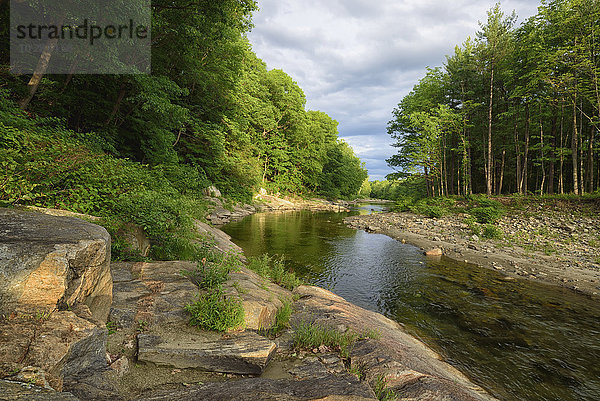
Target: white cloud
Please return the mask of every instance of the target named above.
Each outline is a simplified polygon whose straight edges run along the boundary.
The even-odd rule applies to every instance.
[[[468,36],[474,36],[478,28],[478,21],[485,21],[487,12],[495,3],[470,0],[458,0],[451,2],[443,0],[259,0],[260,11],[254,15],[255,29],[248,35],[257,55],[265,61],[269,68],[281,68],[296,80],[306,93],[309,108],[326,112],[340,122],[340,135],[348,140],[365,162],[373,179],[380,179],[392,170],[386,167],[384,159],[396,151],[388,145],[392,142],[386,132],[386,126],[393,109],[423,75],[427,66],[438,66],[444,62],[446,54],[452,53],[455,45],[461,44]],[[530,0],[512,0],[503,3],[502,7],[507,14],[514,9],[523,17],[534,15],[539,2]],[[374,157],[371,149],[383,149]]]

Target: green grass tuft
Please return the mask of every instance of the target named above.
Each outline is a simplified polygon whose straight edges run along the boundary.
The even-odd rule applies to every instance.
[[[361,339],[368,338],[379,338],[379,334],[374,331],[368,331],[361,335],[353,331],[349,331],[342,333],[333,328],[304,321],[294,328],[293,339],[295,349],[311,349],[318,348],[323,345],[339,352],[342,358],[348,358],[355,342]]]
[[[397,395],[393,390],[387,388],[387,381],[385,377],[381,375],[376,378],[374,385],[374,389],[373,389],[378,400],[383,401],[391,401],[399,399]]]
[[[275,319],[275,323],[271,329],[270,332],[271,335],[276,335],[286,328],[288,327],[290,318],[292,313],[292,303],[286,300],[282,300],[283,304],[277,311]]]
[[[226,296],[220,287],[205,294],[200,294],[196,302],[185,307],[186,311],[191,314],[190,324],[201,329],[223,332],[235,328],[244,326],[244,311],[240,301]]]
[[[197,285],[202,289],[214,289],[220,286],[227,281],[230,273],[238,270],[242,263],[237,254],[229,253],[216,257],[216,262],[209,262],[205,259],[198,263],[195,269],[190,271],[182,271],[181,274],[189,278],[193,283]]]
[[[486,224],[483,228],[483,232],[482,234],[484,238],[489,239],[495,239],[500,240],[502,239],[504,235],[501,229],[495,226],[490,224]]]

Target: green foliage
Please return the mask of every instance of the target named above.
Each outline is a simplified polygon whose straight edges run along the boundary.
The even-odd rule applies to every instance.
[[[229,329],[238,328],[244,325],[244,311],[240,301],[226,296],[221,288],[217,287],[216,289],[209,292],[200,294],[196,302],[187,305],[185,309],[191,316],[190,325],[195,326],[201,329],[223,332]]]
[[[373,390],[378,400],[383,401],[392,401],[398,399],[398,395],[392,390],[387,388],[387,381],[385,376],[381,375],[376,377]]]
[[[59,119],[47,118],[29,118],[12,103],[3,98],[0,102],[0,108],[3,112],[1,124],[7,129],[0,145],[0,156],[2,171],[0,178],[0,202],[5,205],[22,204],[63,209],[103,217],[102,223],[116,239],[113,243],[114,256],[118,259],[140,260],[141,256],[132,251],[115,235],[124,224],[129,222],[141,226],[152,241],[152,256],[157,259],[173,259],[198,260],[207,255],[207,249],[193,234],[193,219],[201,219],[207,209],[201,194],[202,180],[198,183],[185,183],[184,175],[194,179],[201,179],[199,171],[189,166],[177,165],[149,167],[128,160],[118,159],[90,150],[85,144],[69,139],[73,134]]]
[[[270,330],[270,335],[276,335],[286,328],[288,327],[289,322],[292,312],[292,303],[287,300],[282,300],[283,305],[277,311],[275,318],[275,323]]]
[[[348,370],[348,373],[355,375],[359,380],[364,380],[366,377],[366,367],[363,365],[352,364]]]
[[[306,110],[306,99],[302,89],[282,70],[270,70],[253,52],[245,35],[252,27],[252,13],[259,8],[255,0],[234,0],[191,2],[175,0],[167,4],[152,4],[153,43],[151,75],[102,75],[44,76],[26,114],[11,101],[23,98],[27,90],[24,80],[7,72],[8,59],[1,56],[0,83],[0,130],[7,134],[0,138],[1,166],[0,189],[7,193],[0,201],[3,206],[18,202],[43,203],[90,213],[110,210],[109,215],[120,205],[122,214],[133,215],[153,232],[155,258],[171,258],[174,254],[196,259],[198,253],[182,233],[189,231],[189,209],[176,213],[173,205],[200,199],[202,189],[214,183],[227,197],[248,203],[261,186],[273,192],[304,194],[320,190],[323,169],[333,156],[327,153],[333,148],[345,148],[338,139],[337,122],[322,112]],[[341,196],[354,196],[365,176],[354,174],[359,160],[352,154],[341,169]],[[77,146],[94,155],[94,161],[80,154],[70,157]],[[146,205],[153,210],[140,211],[140,204],[150,198],[159,199]],[[114,166],[116,159],[105,160],[103,152],[123,161],[123,166]],[[147,177],[121,177],[128,174],[137,175],[138,166]],[[51,177],[36,176],[48,168]],[[60,182],[68,173],[74,182]],[[123,186],[120,178],[133,178]],[[114,189],[109,182],[116,175]],[[57,193],[47,193],[50,185]],[[43,124],[44,140],[39,138]]]
[[[501,229],[495,226],[490,224],[486,224],[483,228],[482,236],[487,239],[495,239],[499,240],[503,238],[503,233]]]
[[[486,207],[491,207],[499,209],[503,208],[503,204],[494,199],[488,197],[484,195],[472,195],[465,198],[471,206]]]
[[[419,199],[427,197],[427,193],[425,187],[425,180],[419,177],[402,177],[402,173],[400,179],[391,179],[396,174],[391,174],[387,180],[381,181],[374,181],[370,183],[371,189],[371,197],[375,199],[379,199],[396,200],[400,201],[404,199]]]
[[[597,1],[560,0],[541,2],[538,13],[517,26],[515,13],[505,14],[497,3],[490,9],[478,32],[455,47],[454,52],[446,57],[442,67],[428,68],[409,94],[401,99],[388,124],[388,132],[396,142],[398,153],[387,160],[397,171],[393,178],[422,177],[429,196],[452,194],[466,196],[472,193],[555,193],[572,192],[578,195],[598,191],[599,181],[595,180],[595,160],[600,139],[597,134],[600,117],[600,61],[597,56],[600,52],[600,42],[597,28],[600,12]]]
[[[419,200],[408,206],[411,211],[416,214],[424,215],[431,218],[440,218],[450,213],[455,204],[454,200],[450,198],[437,197],[435,198],[427,198]]]
[[[414,199],[410,198],[402,198],[397,200],[395,204],[391,207],[391,211],[400,213],[403,212],[407,212],[411,210],[411,206],[415,203]]]
[[[285,261],[282,257],[278,258],[274,256],[269,256],[267,253],[259,257],[252,257],[248,258],[248,268],[254,271],[261,276],[287,289],[292,290],[301,285],[303,281],[296,277],[295,273],[287,270],[285,265]]]
[[[343,358],[348,358],[355,342],[361,339],[370,338],[378,338],[379,334],[372,331],[368,331],[361,335],[351,331],[342,333],[335,329],[330,327],[324,326],[306,321],[302,321],[294,328],[293,341],[295,349],[311,349],[318,348],[323,345],[330,348],[337,350]]]
[[[476,207],[469,210],[468,213],[476,219],[478,223],[485,224],[494,224],[502,217],[504,213],[503,209],[497,207],[489,206],[483,207]]]
[[[474,217],[470,215],[465,221],[471,233],[471,234],[479,236],[481,235],[481,228]]]
[[[111,335],[116,333],[117,331],[117,325],[116,323],[112,321],[109,321],[106,323],[106,327],[108,331],[108,335]]]
[[[210,262],[205,258],[200,262],[199,262],[194,270],[190,271],[183,271],[182,274],[188,278],[201,289],[215,289],[219,287],[228,280],[230,273],[238,270],[241,265],[241,262],[237,254],[232,254],[218,255],[218,254],[214,256],[215,261]]]
[[[431,205],[421,203],[419,204],[413,205],[410,209],[413,213],[418,214],[424,215],[431,218],[440,218],[447,214],[447,209],[443,208],[439,206]]]
[[[294,330],[293,337],[294,347],[298,349],[311,349],[318,348],[323,345],[330,348],[337,350],[343,358],[349,357],[352,347],[358,338],[358,334],[351,332],[341,333],[335,329],[306,322],[301,322]]]
[[[358,195],[360,189],[364,181],[369,176],[363,165],[354,154],[353,150],[344,142],[340,142],[328,149],[327,156],[327,162],[324,164],[320,180],[320,193],[330,199],[350,198]]]

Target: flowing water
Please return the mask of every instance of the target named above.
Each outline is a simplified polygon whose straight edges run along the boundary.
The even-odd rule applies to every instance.
[[[368,205],[350,213],[296,212],[257,214],[223,228],[249,257],[265,253],[284,255],[289,266],[307,282],[326,288],[358,305],[381,313],[403,324],[407,330],[437,351],[450,363],[501,400],[562,401],[600,400],[600,305],[589,297],[568,290],[524,280],[509,280],[497,272],[443,259],[439,261],[427,260],[417,248],[403,244],[384,235],[370,234],[348,228],[343,224],[343,217],[380,210],[380,206]]]

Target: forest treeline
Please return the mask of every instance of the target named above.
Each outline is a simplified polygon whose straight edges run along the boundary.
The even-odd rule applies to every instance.
[[[552,0],[542,2],[537,14],[516,28],[516,14],[505,14],[498,4],[488,12],[488,19],[481,26],[474,39],[469,38],[448,57],[442,67],[428,68],[426,74],[399,103],[388,126],[388,132],[396,141],[398,153],[387,161],[397,172],[388,177],[395,180],[410,178],[409,182],[423,182],[421,188],[428,196],[518,193],[535,193],[542,194],[595,192],[600,185],[600,0]],[[391,186],[377,183],[382,188]]]
[[[4,110],[13,109],[7,102],[19,104],[29,117],[41,119],[63,133],[60,140],[87,146],[115,158],[131,160],[151,167],[164,166],[171,171],[181,167],[182,174],[207,186],[213,184],[231,198],[248,201],[259,188],[286,194],[319,194],[334,198],[351,197],[357,193],[367,174],[362,164],[349,146],[338,138],[338,123],[323,112],[306,110],[306,99],[302,89],[282,70],[270,70],[253,52],[245,35],[252,27],[252,15],[259,7],[254,0],[187,1],[179,0],[152,0],[152,75],[47,75],[42,69],[32,76],[17,76],[9,73],[9,2],[0,2],[1,34],[0,51],[2,101]],[[27,200],[17,194],[7,194],[0,180],[0,200]],[[7,137],[10,116],[4,115],[3,136]],[[13,166],[13,173],[27,175],[27,170]],[[37,195],[27,194],[28,199]],[[22,141],[22,137],[10,141]]]

